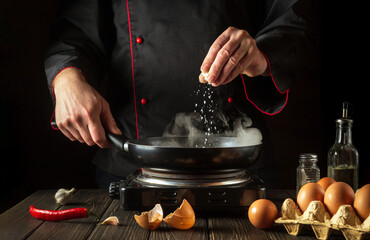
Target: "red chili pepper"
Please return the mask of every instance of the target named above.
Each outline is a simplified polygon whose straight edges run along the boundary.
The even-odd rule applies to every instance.
[[[85,208],[75,208],[63,210],[47,210],[39,209],[35,208],[32,204],[29,209],[30,214],[34,217],[38,219],[49,221],[59,221],[72,219],[79,218],[86,218],[91,215],[95,215],[89,211]]]

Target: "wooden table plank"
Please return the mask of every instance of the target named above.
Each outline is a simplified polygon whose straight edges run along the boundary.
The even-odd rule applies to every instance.
[[[48,222],[46,221],[32,233],[29,237],[30,240],[34,239],[38,240],[43,239],[63,240],[72,239],[86,239],[90,234],[96,225],[97,223],[97,219],[94,215],[87,218],[75,219],[65,221],[55,222]],[[63,206],[59,209],[66,209],[78,207],[85,207],[98,216],[101,217],[104,213],[112,201],[109,197],[106,190],[82,190],[78,190],[74,195],[73,199],[73,203]],[[40,221],[42,220],[34,219]]]
[[[196,220],[195,224],[192,229],[184,231],[175,229],[162,222],[160,226],[154,231],[149,231],[142,228],[138,225],[134,219],[134,214],[140,214],[140,212],[134,211],[126,211],[120,208],[118,200],[114,200],[104,215],[101,220],[103,220],[110,216],[117,216],[120,221],[120,226],[114,226],[98,225],[94,230],[88,240],[103,239],[117,239],[121,238],[130,239],[176,239],[207,239],[207,232],[206,219],[202,218]]]
[[[55,202],[52,196],[56,192],[48,190],[49,191],[39,191],[34,193],[19,203],[15,206],[0,215],[0,239],[24,239],[28,236],[40,226],[43,222],[36,219],[31,216],[29,212],[29,208],[32,204],[40,208],[44,208],[54,210],[59,207]]]
[[[207,229],[207,222],[206,218],[201,218],[196,216],[196,220],[194,225],[191,229],[185,230],[181,230],[175,229],[170,226],[164,222],[162,222],[159,228],[154,231],[152,231],[149,239],[154,240],[166,239],[167,240],[177,240],[198,239],[207,239],[208,232]],[[169,212],[165,212],[164,218],[167,214],[171,213]]]
[[[250,223],[246,212],[241,215],[221,215],[213,216],[204,213],[200,214],[196,214],[196,221],[195,225],[192,229],[183,231],[174,229],[162,222],[159,228],[154,231],[148,231],[140,227],[133,218],[135,211],[125,211],[119,207],[119,200],[114,200],[110,199],[106,190],[93,190],[78,190],[74,197],[74,203],[61,207],[55,204],[53,197],[55,190],[41,191],[36,192],[12,208],[0,215],[0,239],[5,239],[9,240],[18,239],[106,239],[153,239],[157,240],[164,239],[271,239],[279,239],[284,240],[297,239],[312,240],[316,239],[314,233],[309,227],[304,231],[298,237],[290,236],[282,225],[276,223],[270,230],[261,230],[254,227]],[[30,205],[34,204],[36,208],[51,209],[66,209],[74,207],[87,207],[100,217],[100,222],[109,216],[117,216],[121,224],[118,226],[102,225],[97,225],[97,218],[91,217],[84,219],[77,219],[60,222],[47,222],[36,219],[31,216],[28,211]],[[272,190],[267,191],[267,198],[273,201],[279,210],[283,201],[289,196],[295,200],[294,191]],[[340,233],[330,236],[331,240],[345,239]]]
[[[91,240],[98,240],[103,239],[107,240],[112,239],[128,239],[137,240],[135,239],[141,240],[149,238],[150,232],[142,228],[138,225],[134,219],[135,211],[125,211],[119,207],[119,200],[114,199],[102,217],[100,223],[110,216],[116,216],[119,220],[120,223],[119,226],[105,225],[97,225],[91,234],[88,239]]]
[[[247,211],[245,214],[240,216],[229,216],[224,218],[216,217],[211,217],[208,219],[209,231],[209,239],[257,239],[295,239],[297,238],[288,234],[283,226],[278,224],[274,224],[273,228],[267,230],[263,230],[255,228],[249,221]],[[267,194],[266,198],[274,202],[279,211],[283,201],[290,196],[283,190],[267,190]]]

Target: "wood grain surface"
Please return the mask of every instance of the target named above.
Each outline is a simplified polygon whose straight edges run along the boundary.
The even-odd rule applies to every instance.
[[[127,211],[120,208],[119,204],[119,200],[110,198],[107,190],[88,189],[77,190],[73,198],[73,202],[65,206],[61,206],[55,203],[53,196],[57,190],[49,190],[37,191],[10,209],[0,215],[0,240],[37,239],[37,240],[48,239],[78,240],[85,239],[93,240],[102,239],[136,239],[141,240],[146,239],[150,240],[173,239],[210,239],[214,240],[231,239],[264,239],[295,240],[299,239],[308,240],[316,239],[312,229],[308,228],[303,231],[298,237],[289,235],[282,225],[276,224],[269,230],[261,230],[252,226],[245,211],[237,214],[225,212],[218,214],[197,214],[195,224],[190,230],[177,230],[172,228],[163,222],[155,231],[148,231],[140,227],[134,219],[134,214],[141,214],[136,211]],[[57,209],[65,209],[77,207],[86,207],[96,215],[85,218],[56,222],[48,222],[33,218],[29,213],[28,209],[32,205],[38,208],[54,210]],[[283,201],[288,197],[295,198],[294,191],[280,190],[269,190],[267,193],[267,198],[273,201],[279,210]],[[117,216],[120,222],[118,226],[98,224],[110,216]],[[331,235],[330,240],[345,239],[339,232]],[[164,212],[165,216],[169,213]]]

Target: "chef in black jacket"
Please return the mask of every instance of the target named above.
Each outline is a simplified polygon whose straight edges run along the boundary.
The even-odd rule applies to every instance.
[[[198,81],[211,83],[221,112],[229,117],[246,114],[252,118],[253,125],[262,131],[265,150],[258,162],[252,168],[268,185],[277,181],[273,178],[274,162],[270,155],[268,133],[265,127],[264,116],[278,114],[287,103],[289,92],[293,82],[301,78],[303,65],[313,65],[312,48],[317,37],[311,23],[313,17],[308,14],[312,9],[311,1],[283,0],[253,0],[241,1],[218,0],[184,1],[162,0],[71,0],[62,2],[60,12],[52,32],[51,43],[45,57],[45,71],[55,107],[55,120],[62,133],[71,140],[101,147],[93,161],[97,168],[98,185],[105,188],[110,181],[127,175],[138,167],[127,160],[129,156],[109,146],[104,131],[125,135],[130,138],[144,138],[162,135],[165,129],[179,112],[192,112],[197,101],[194,92],[203,86]],[[209,73],[206,80],[200,72],[200,67],[202,72]]]

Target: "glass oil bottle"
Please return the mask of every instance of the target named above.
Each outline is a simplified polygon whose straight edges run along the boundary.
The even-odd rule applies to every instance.
[[[353,120],[349,118],[348,114],[348,110],[349,104],[345,102],[342,107],[342,118],[336,120],[336,136],[334,145],[330,147],[328,154],[328,177],[332,178],[336,181],[346,182],[348,184],[356,191],[358,186],[358,175],[359,157],[358,152],[356,148],[352,143],[352,132]]]

